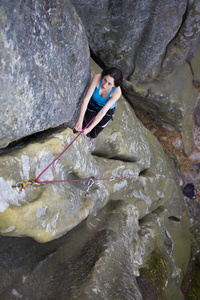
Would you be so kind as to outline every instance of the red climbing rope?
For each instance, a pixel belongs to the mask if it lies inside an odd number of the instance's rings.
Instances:
[[[90,123],[94,120],[95,116],[82,130],[72,141],[53,161],[38,175],[36,179],[32,179],[27,182],[17,182],[16,185],[12,186],[12,187],[17,189],[20,194],[24,188],[28,185],[37,185],[49,183],[58,183],[77,182],[88,182],[88,185],[90,181],[90,185],[88,186],[88,190],[89,188],[94,182],[95,181],[110,181],[116,179],[128,178],[135,177],[135,178],[139,176],[146,177],[146,176],[149,177],[159,178],[160,177],[169,178],[164,175],[158,174],[153,176],[149,175],[134,174],[125,176],[116,176],[108,178],[100,178],[80,179],[62,180],[42,181],[38,181],[40,177],[44,174],[51,165],[58,160],[75,141],[81,134],[84,130],[84,129],[88,127]]]
[[[63,151],[64,152],[60,153],[60,155],[55,158],[43,171],[39,174],[35,180],[35,182],[38,182],[38,180],[47,170],[51,165],[63,155],[66,151],[75,141],[82,133],[89,125],[94,119],[95,117],[91,120],[90,121],[75,138]]]
[[[135,174],[133,175],[121,176],[106,178],[97,178],[83,179],[61,180],[46,181],[42,181],[38,182],[41,184],[52,183],[59,183],[76,182],[81,182],[98,181],[107,181],[111,180],[110,181],[115,179],[119,179],[133,177],[139,176]]]
[[[119,176],[115,176],[107,178],[98,178],[82,179],[78,179],[60,180],[42,181],[37,182],[40,184],[57,183],[62,183],[77,182],[81,182],[98,181],[111,181],[117,179],[136,177],[149,177],[157,179],[157,178],[161,177],[165,178],[169,178],[174,179],[173,177],[167,177],[164,175],[158,174],[153,176],[149,175],[131,174],[133,175]]]

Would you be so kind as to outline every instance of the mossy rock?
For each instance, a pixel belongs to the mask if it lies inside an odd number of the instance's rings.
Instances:
[[[182,290],[185,296],[185,299],[188,300],[199,300],[200,298],[200,254],[195,257],[193,257],[190,264],[188,268],[188,271],[183,284],[182,286]]]
[[[147,267],[142,267],[140,270],[140,275],[137,281],[142,293],[144,299],[152,300],[156,299],[158,300],[162,300],[166,299],[164,290],[168,280],[169,272],[166,263],[159,250],[158,249],[154,249],[154,250],[151,254],[150,258],[147,262]]]

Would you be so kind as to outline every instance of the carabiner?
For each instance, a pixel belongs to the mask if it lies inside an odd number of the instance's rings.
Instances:
[[[13,185],[12,188],[15,188],[18,192],[19,194],[22,193],[22,192],[25,188],[26,186],[31,185],[40,185],[40,184],[37,180],[33,179],[29,180],[27,181],[29,182],[20,182],[20,181],[15,184],[17,185]]]
[[[25,190],[25,183],[23,182],[16,182],[16,185],[13,185],[12,187],[14,190],[14,188],[19,192],[17,193],[21,193],[24,188]]]
[[[35,185],[39,186],[41,184],[35,179],[32,179],[28,180],[27,186],[28,185]]]
[[[90,187],[94,184],[94,180],[92,179],[90,179],[88,183],[88,187],[85,193],[85,196],[89,195],[89,191]]]

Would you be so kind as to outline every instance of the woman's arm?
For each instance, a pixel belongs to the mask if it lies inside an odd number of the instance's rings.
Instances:
[[[83,132],[84,134],[88,134],[102,119],[106,114],[107,112],[114,104],[120,97],[122,93],[120,87],[117,87],[108,101],[105,105],[98,113],[93,121],[88,128],[86,128]]]
[[[74,126],[73,129],[80,132],[82,130],[82,126],[85,113],[89,102],[91,97],[92,97],[93,93],[95,89],[99,84],[100,82],[101,74],[95,74],[90,84],[86,94],[81,105],[80,111],[79,118],[77,122]]]

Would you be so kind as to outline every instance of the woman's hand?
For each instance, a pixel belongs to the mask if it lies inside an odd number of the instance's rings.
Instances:
[[[73,129],[74,130],[78,132],[81,132],[82,130],[82,124],[83,122],[79,120],[78,121],[74,126]]]
[[[85,128],[83,132],[83,134],[87,135],[91,130],[92,129],[86,128]]]

